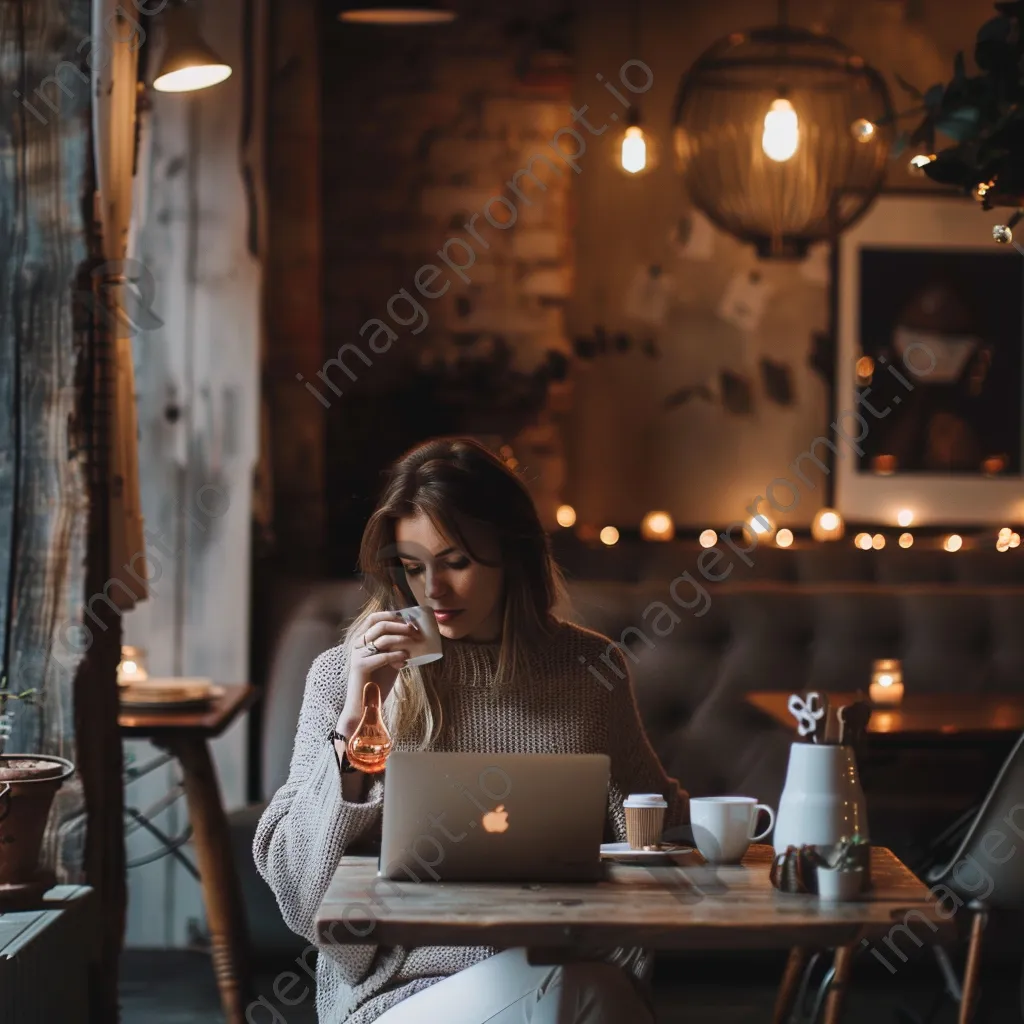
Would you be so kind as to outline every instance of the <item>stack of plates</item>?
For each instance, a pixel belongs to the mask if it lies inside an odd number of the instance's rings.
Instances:
[[[214,686],[210,679],[177,677],[179,678],[152,679],[120,685],[120,700],[122,707],[148,711],[165,710],[182,710],[204,706],[224,693],[223,687]]]

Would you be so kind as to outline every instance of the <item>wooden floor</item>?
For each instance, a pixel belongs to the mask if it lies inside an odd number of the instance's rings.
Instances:
[[[774,997],[774,979],[778,977],[776,966],[759,958],[737,958],[687,966],[687,979],[659,963],[656,985],[659,1024],[767,1024]],[[122,1024],[223,1024],[210,961],[204,954],[181,951],[132,951],[125,953],[122,963]],[[937,974],[909,964],[894,978],[881,967],[874,971],[869,961],[855,975],[852,996],[845,1015],[846,1024],[909,1024],[912,1018],[898,1016],[898,1006],[923,1014],[939,984]],[[1024,1020],[1024,991],[1019,967],[1003,967],[986,975],[984,1003],[977,1024],[1013,1024]],[[278,1011],[278,1018],[265,1008],[253,1009],[253,1024],[317,1024],[313,1002],[286,1008],[276,1003],[272,997],[273,974],[258,977],[257,988]],[[948,1001],[932,1024],[953,1024],[957,1016]]]

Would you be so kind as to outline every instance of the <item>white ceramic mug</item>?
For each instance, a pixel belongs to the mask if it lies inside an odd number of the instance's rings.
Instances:
[[[420,638],[410,637],[408,647],[411,655],[402,667],[409,667],[427,664],[443,658],[442,639],[433,610],[422,606],[412,606],[395,612],[406,622],[414,622],[420,630]]]
[[[762,839],[774,828],[775,817],[773,809],[767,805],[757,803],[756,798],[739,796],[690,798],[691,823],[695,844],[707,862],[721,864],[738,863],[746,852],[751,842]],[[762,810],[768,813],[769,819],[768,827],[759,833],[755,833],[758,813]]]

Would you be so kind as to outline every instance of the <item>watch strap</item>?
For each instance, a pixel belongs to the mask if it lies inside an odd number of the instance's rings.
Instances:
[[[358,769],[352,765],[347,756],[347,751],[339,756],[336,742],[340,740],[345,743],[347,748],[347,738],[335,729],[330,733],[330,741],[334,749],[338,764],[339,769],[342,774],[351,774],[357,772]]]

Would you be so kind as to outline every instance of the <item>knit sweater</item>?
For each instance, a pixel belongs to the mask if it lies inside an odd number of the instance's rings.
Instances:
[[[368,1024],[403,999],[496,953],[491,947],[389,947],[345,943],[344,927],[335,928],[336,942],[319,940],[314,925],[314,917],[343,855],[353,842],[379,834],[384,790],[383,778],[375,778],[362,803],[343,800],[335,752],[328,738],[344,707],[348,667],[344,644],[320,654],[308,675],[288,779],[271,800],[259,823],[254,840],[254,857],[259,871],[274,892],[287,926],[318,947],[316,1002],[320,1024]],[[633,792],[661,792],[668,800],[666,827],[688,822],[688,796],[664,772],[644,733],[623,654],[604,636],[567,623],[559,623],[550,639],[531,653],[529,676],[498,688],[494,681],[500,645],[445,640],[440,687],[445,705],[445,728],[430,749],[488,753],[607,753],[611,761],[606,837],[625,841],[624,797]],[[639,975],[648,967],[643,951],[617,951],[608,958]],[[606,683],[586,670],[590,664],[599,670]],[[617,667],[613,670],[599,660],[603,655]],[[399,741],[395,749],[411,749]]]

